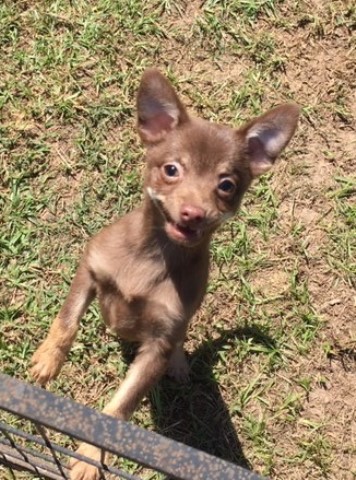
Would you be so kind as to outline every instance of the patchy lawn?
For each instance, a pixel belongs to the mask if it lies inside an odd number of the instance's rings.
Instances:
[[[80,254],[88,238],[113,219],[131,209],[141,199],[143,153],[135,131],[135,93],[142,71],[148,66],[158,66],[174,83],[192,112],[212,120],[236,125],[276,104],[293,99],[302,106],[302,117],[297,134],[273,173],[256,182],[244,202],[241,212],[216,235],[212,247],[212,273],[205,303],[191,325],[186,346],[192,367],[191,383],[182,387],[165,378],[135,414],[133,422],[280,480],[352,479],[356,478],[356,378],[355,263],[356,225],[355,38],[356,9],[353,2],[346,0],[280,1],[276,0],[182,1],[104,0],[3,1],[0,6],[0,240],[1,249],[0,324],[0,370],[27,381],[30,356],[45,334],[67,291]],[[94,304],[84,319],[81,332],[59,378],[49,386],[51,391],[101,409],[118,385],[128,367],[118,340],[106,331]],[[126,464],[145,479],[161,478]]]

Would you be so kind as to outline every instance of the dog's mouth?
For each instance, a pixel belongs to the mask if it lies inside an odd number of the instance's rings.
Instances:
[[[202,239],[203,233],[203,228],[197,228],[177,223],[171,220],[166,217],[166,220],[164,228],[167,235],[170,239],[178,243],[189,245],[194,244],[198,242]]]
[[[189,246],[193,246],[199,243],[203,238],[206,231],[205,224],[194,225],[180,222],[175,222],[165,207],[164,202],[164,197],[158,195],[152,188],[147,188],[147,191],[151,199],[161,214],[164,220],[164,223],[163,227],[166,234],[170,240],[181,245]]]

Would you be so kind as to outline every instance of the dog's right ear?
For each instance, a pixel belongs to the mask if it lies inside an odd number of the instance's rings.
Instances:
[[[147,144],[153,144],[162,140],[169,132],[188,120],[188,115],[172,86],[166,78],[157,69],[149,69],[144,72],[139,88],[137,96],[138,130],[142,141]]]
[[[291,103],[289,104],[283,104],[270,110],[263,115],[253,120],[243,127],[237,132],[242,136],[252,175],[254,177],[260,176],[270,170],[279,155],[287,145],[295,132],[297,125],[300,109],[296,104]]]

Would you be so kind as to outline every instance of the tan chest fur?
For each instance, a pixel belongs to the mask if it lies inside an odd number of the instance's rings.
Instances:
[[[128,340],[142,342],[149,336],[163,335],[171,337],[184,336],[187,323],[200,305],[206,288],[208,272],[208,263],[206,254],[198,255],[193,263],[189,260],[191,274],[187,275],[187,258],[178,254],[167,265],[167,258],[161,248],[145,250],[139,226],[142,213],[139,209],[129,214],[130,222],[126,222],[125,217],[102,231],[91,241],[86,255],[89,268],[94,274],[98,299],[105,322],[115,333]],[[132,230],[132,225],[136,225],[135,234],[126,230]],[[126,244],[130,238],[130,245]]]

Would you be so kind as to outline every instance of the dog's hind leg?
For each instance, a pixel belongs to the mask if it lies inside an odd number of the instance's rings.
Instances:
[[[173,349],[168,342],[162,339],[154,339],[144,343],[128,372],[120,387],[108,405],[104,408],[103,413],[110,415],[122,420],[128,420],[142,398],[149,390],[163,375],[167,369],[169,358]],[[100,478],[99,470],[96,468],[82,461],[75,460],[71,462],[71,472],[70,476],[71,480],[96,480]],[[92,458],[97,461],[104,461],[104,453],[98,448],[88,444],[82,443],[76,453]]]

